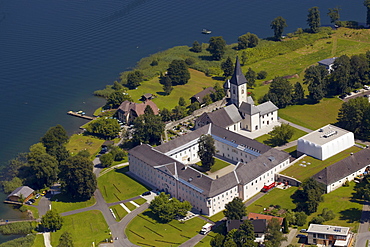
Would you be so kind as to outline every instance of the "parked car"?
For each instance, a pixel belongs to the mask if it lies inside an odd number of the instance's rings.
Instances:
[[[33,203],[35,203],[35,199],[30,199],[29,201]]]
[[[40,194],[36,194],[35,198],[38,199],[40,196]]]
[[[301,229],[300,232],[302,233],[306,233],[307,231],[307,229]]]
[[[295,237],[300,238],[306,238],[307,236],[303,234],[299,234]]]
[[[27,205],[31,205],[33,203],[31,201],[27,201],[26,203]]]
[[[358,90],[353,91],[356,93],[357,93],[361,92]]]
[[[142,193],[142,196],[146,196],[151,194],[151,192],[149,191],[145,191],[147,192]]]

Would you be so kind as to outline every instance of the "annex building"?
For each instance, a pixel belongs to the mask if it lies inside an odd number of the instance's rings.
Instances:
[[[278,107],[276,106],[270,101],[264,103],[256,106],[251,96],[247,96],[247,81],[242,71],[238,58],[236,58],[235,68],[231,79],[226,81],[223,88],[227,91],[227,96],[229,99],[229,105],[211,113],[203,113],[195,122],[195,127],[198,128],[211,123],[221,126],[229,130],[236,132],[242,129],[250,131],[255,131],[279,121],[278,120]]]
[[[349,148],[355,144],[354,139],[354,134],[351,132],[329,124],[302,137],[298,139],[297,150],[298,153],[303,153],[318,159],[324,160],[332,156]]]
[[[154,188],[165,191],[180,200],[186,200],[190,202],[195,210],[210,216],[224,210],[225,205],[236,197],[240,197],[243,201],[251,197],[260,191],[264,185],[268,185],[275,181],[275,174],[289,167],[290,163],[288,153],[273,148],[213,124],[208,124],[192,132],[156,147],[144,144],[131,149],[129,153],[130,172],[149,183]],[[190,165],[199,161],[198,153],[198,141],[201,136],[207,134],[211,135],[214,139],[217,152],[215,156],[229,162],[234,168],[224,174],[215,177],[209,176],[195,169]]]
[[[323,246],[327,246],[344,247],[351,246],[353,235],[350,231],[350,227],[334,226],[328,225],[310,224],[310,225],[307,231],[308,235],[308,241],[307,239],[308,244],[319,244]]]
[[[325,190],[326,193],[330,193],[340,187],[342,187],[345,182],[354,180],[357,176],[362,175],[366,172],[369,173],[370,163],[370,149],[367,148],[354,153],[347,157],[325,168],[312,177],[321,184]]]

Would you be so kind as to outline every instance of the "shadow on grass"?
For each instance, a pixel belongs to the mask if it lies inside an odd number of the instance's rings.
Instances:
[[[207,61],[213,61],[214,60],[212,56],[211,56],[202,55],[198,57],[201,59]]]
[[[120,173],[128,177],[128,178],[133,180],[145,187],[146,189],[151,190],[152,190],[152,188],[143,184],[139,181],[132,177],[127,174],[128,171],[129,173],[129,166],[127,166],[117,169],[115,169],[116,174],[117,173]]]
[[[148,210],[142,213],[145,217],[146,216],[155,222],[155,223],[164,224],[171,223],[169,222],[165,222],[163,221],[156,215],[150,210]]]
[[[156,92],[156,94],[162,96],[166,96],[166,93],[161,91],[162,92]]]
[[[355,208],[348,208],[350,209],[343,210],[339,212],[340,214],[339,220],[344,220],[349,223],[359,222],[360,218],[361,218],[362,210]]]
[[[88,201],[88,200],[77,198],[72,198],[68,195],[63,193],[55,195],[51,198],[51,201],[55,201],[67,203],[72,203],[83,202]]]
[[[212,79],[215,80],[220,81],[224,81],[225,79],[225,77],[219,76],[213,76]]]

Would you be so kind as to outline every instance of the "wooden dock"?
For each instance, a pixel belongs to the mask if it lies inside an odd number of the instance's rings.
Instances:
[[[93,117],[82,114],[77,113],[72,111],[68,111],[67,114],[77,117],[78,117],[88,120],[93,120],[96,118],[94,117]]]

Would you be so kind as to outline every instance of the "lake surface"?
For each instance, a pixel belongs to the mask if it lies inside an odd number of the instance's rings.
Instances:
[[[74,1],[64,0],[51,1],[43,0],[0,1],[0,104],[1,108],[0,135],[0,166],[5,166],[8,160],[15,157],[17,153],[27,151],[29,146],[37,142],[49,127],[61,124],[71,135],[86,121],[66,115],[66,111],[82,109],[91,115],[95,108],[104,104],[103,100],[92,96],[93,91],[103,88],[107,84],[111,84],[118,77],[120,72],[131,69],[140,58],[177,45],[191,45],[193,41],[208,42],[210,36],[200,34],[203,28],[211,29],[214,36],[223,36],[227,43],[234,43],[240,35],[251,32],[263,37],[272,36],[273,32],[270,28],[271,21],[278,16],[283,16],[287,22],[286,32],[292,32],[299,27],[305,28],[308,7],[318,6],[321,11],[322,24],[326,25],[330,23],[326,15],[328,8],[341,6],[341,19],[365,22],[366,10],[361,0],[329,0],[325,1],[313,0],[286,0],[282,1],[272,0],[225,1],[217,0],[210,1],[128,0],[78,0]],[[0,218],[17,218],[21,216],[9,207],[0,203]],[[0,235],[0,243],[6,239]]]

